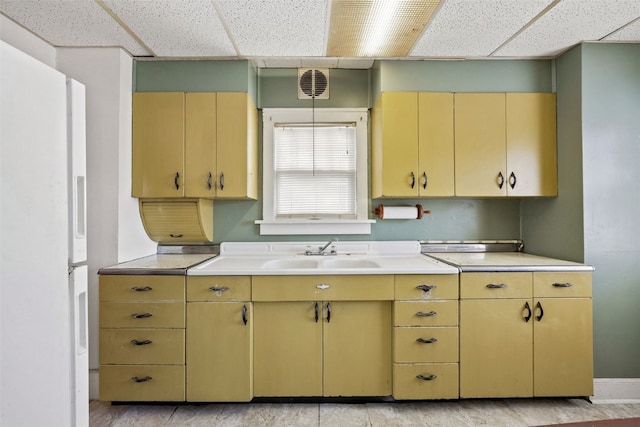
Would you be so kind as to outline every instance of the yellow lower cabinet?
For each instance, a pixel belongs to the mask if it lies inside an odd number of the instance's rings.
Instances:
[[[477,300],[460,300],[460,398],[515,397],[531,397],[533,392],[533,334],[530,299],[479,299]]]
[[[438,362],[458,362],[459,353],[458,338],[458,327],[440,327],[426,328],[404,327],[396,327],[394,330],[394,350],[393,359],[395,363]]]
[[[251,303],[245,302],[188,302],[187,307],[186,352],[186,397],[188,401],[250,401],[253,397],[252,347],[253,341],[253,316]]]
[[[99,357],[101,365],[120,364],[145,364],[149,365],[162,364],[176,364],[183,365],[185,361],[185,329],[111,329],[101,328],[100,333],[100,352]]]
[[[100,365],[100,399],[106,401],[185,401],[185,365]]]
[[[416,363],[414,364],[394,364],[393,371],[393,392],[394,398],[399,400],[412,399],[458,399],[458,383],[459,379],[457,363]]]
[[[271,396],[322,396],[322,337],[321,304],[304,300],[303,302],[254,302],[254,395],[258,397]]]

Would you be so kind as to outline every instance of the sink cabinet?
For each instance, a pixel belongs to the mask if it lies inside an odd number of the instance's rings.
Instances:
[[[254,323],[254,392],[256,396],[387,396],[391,394],[391,301],[393,297],[393,276],[253,276]]]
[[[186,399],[191,402],[232,401],[250,401],[253,397],[253,309],[251,301],[251,278],[247,276],[188,276],[187,280],[186,375]]]
[[[589,396],[593,394],[591,272],[520,272],[516,273],[460,273],[460,398],[555,396]]]
[[[99,286],[100,312],[100,353],[99,357],[100,399],[108,401],[185,401],[185,276],[101,275]]]

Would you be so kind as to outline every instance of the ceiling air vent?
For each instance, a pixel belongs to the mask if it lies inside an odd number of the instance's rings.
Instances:
[[[329,99],[329,68],[320,68],[316,69],[310,68],[298,68],[298,99]]]

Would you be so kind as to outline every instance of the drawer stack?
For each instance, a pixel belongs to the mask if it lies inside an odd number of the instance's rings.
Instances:
[[[100,275],[100,399],[107,401],[185,401],[185,276]]]
[[[458,275],[395,275],[395,287],[393,347],[393,395],[395,399],[458,399],[459,358],[458,345]]]

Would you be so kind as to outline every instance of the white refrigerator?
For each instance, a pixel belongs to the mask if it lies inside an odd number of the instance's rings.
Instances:
[[[0,41],[0,296],[0,425],[4,427],[25,426],[33,427],[88,426],[87,248],[86,241],[85,123],[84,86],[4,42]]]

